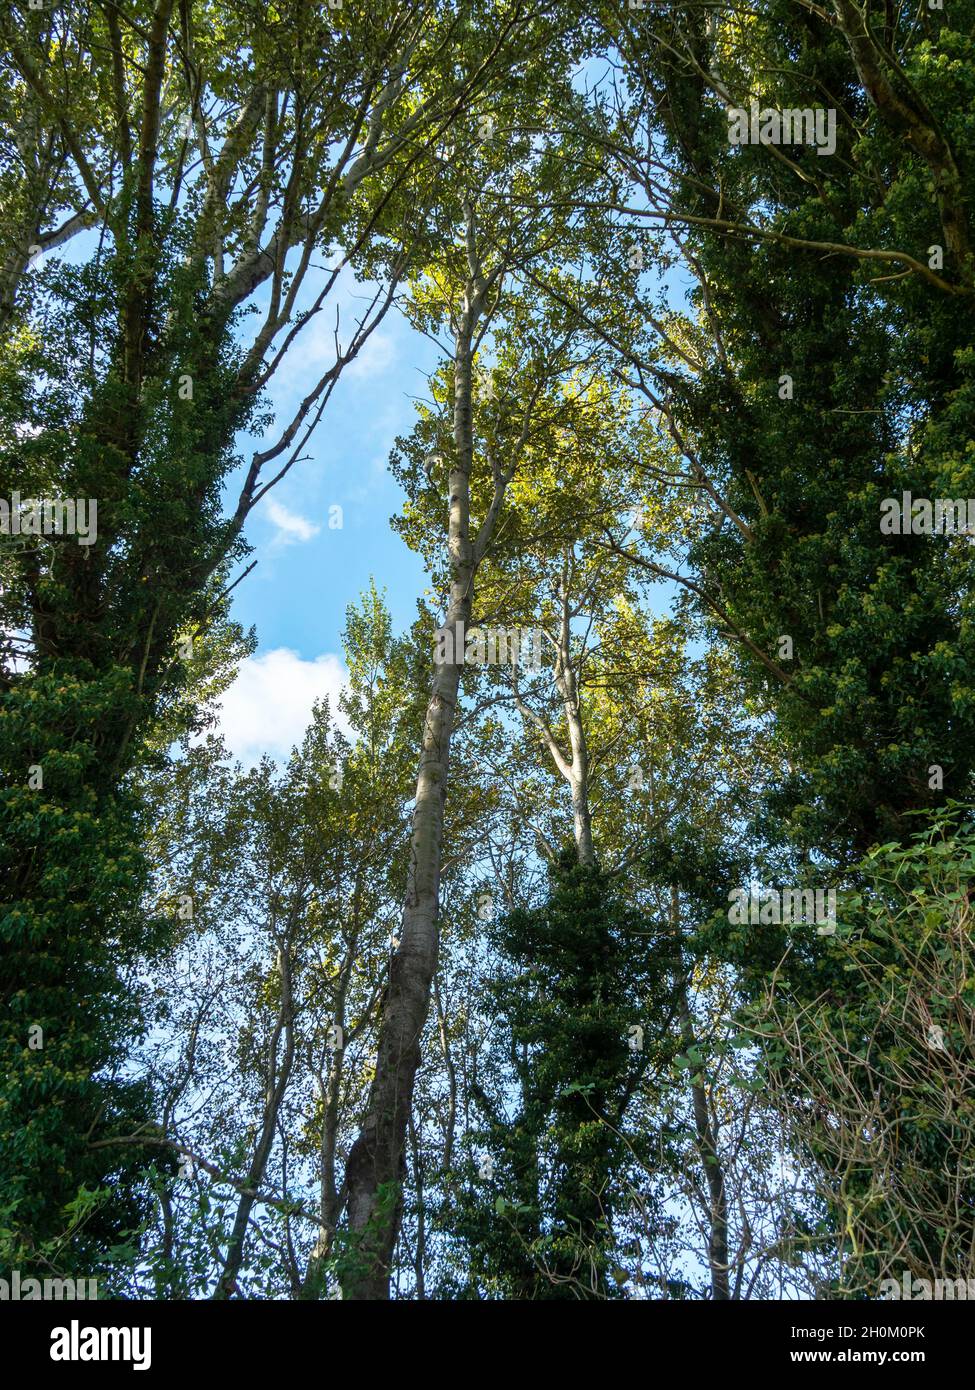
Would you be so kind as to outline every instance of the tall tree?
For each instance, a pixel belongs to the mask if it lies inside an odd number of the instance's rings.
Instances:
[[[0,1198],[25,1241],[23,1259],[65,1225],[61,1211],[83,1185],[94,1189],[138,1165],[137,1156],[90,1146],[107,1135],[131,1132],[133,1114],[151,1105],[119,1076],[108,1088],[94,1080],[115,1068],[126,1036],[140,1027],[117,970],[173,930],[162,916],[149,933],[137,907],[145,878],[138,807],[128,782],[144,737],[183,679],[181,647],[219,614],[250,510],[296,464],[345,367],[387,311],[409,257],[439,231],[428,211],[441,168],[428,157],[431,142],[529,46],[521,5],[475,12],[445,4],[383,5],[352,14],[301,1],[275,6],[147,2],[122,10],[111,2],[40,15],[24,5],[1,19],[5,105],[46,130],[53,158],[10,174],[16,208],[3,301],[12,325],[0,362],[0,490],[6,498],[78,499],[89,508],[85,536],[35,531],[4,548],[2,721],[4,898],[0,966],[6,1056],[4,1122],[11,1158],[0,1181]],[[374,298],[288,421],[253,454],[227,513],[221,505],[241,430],[269,427],[260,396],[301,332],[316,325],[343,272],[371,276]],[[23,264],[21,232],[53,247],[62,214],[85,225],[72,263]],[[44,1056],[26,1046],[27,1028],[44,1028]]]

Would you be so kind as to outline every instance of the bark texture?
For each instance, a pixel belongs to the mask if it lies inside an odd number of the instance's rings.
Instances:
[[[376,1070],[362,1127],[350,1153],[346,1173],[349,1226],[356,1242],[342,1281],[344,1298],[380,1300],[388,1297],[389,1270],[398,1230],[405,1163],[405,1142],[420,1051],[420,1038],[427,1016],[438,955],[438,908],[444,815],[450,751],[464,650],[459,624],[470,625],[477,560],[470,535],[470,480],[473,463],[473,342],[486,288],[474,265],[455,333],[453,425],[454,455],[450,471],[448,548],[451,568],[451,592],[446,626],[455,633],[454,660],[435,665],[432,690],[426,713],[414,804],[409,872],[399,945],[392,957],[388,988],[380,1025]]]

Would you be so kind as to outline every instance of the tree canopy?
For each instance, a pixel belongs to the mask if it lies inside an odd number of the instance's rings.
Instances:
[[[911,6],[865,0],[562,4],[475,0],[314,4],[307,0],[12,0],[0,20],[0,1264],[28,1276],[97,1277],[108,1294],[141,1299],[714,1301],[879,1298],[903,1280],[966,1279],[974,1228],[970,870],[975,862],[975,658],[971,538],[975,522],[975,3]],[[340,694],[316,702],[289,759],[236,760],[220,711],[261,642],[237,606],[258,559],[254,509],[309,468],[350,379],[393,322],[411,346],[421,385],[407,426],[385,441],[398,512],[372,519],[388,560],[410,551],[426,577],[400,623],[381,565],[365,593],[344,592]]]

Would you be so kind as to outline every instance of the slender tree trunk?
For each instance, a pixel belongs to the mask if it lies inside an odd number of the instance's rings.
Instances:
[[[320,1209],[321,1228],[309,1259],[299,1295],[300,1300],[319,1299],[325,1264],[331,1255],[334,1236],[342,1203],[335,1179],[335,1166],[339,1118],[339,1099],[344,1057],[344,1047],[335,1051],[329,1070],[323,1098],[322,1136],[319,1153],[320,1179]],[[335,1022],[344,1029],[344,1001],[342,1007],[335,1010]]]
[[[728,1211],[725,1179],[712,1122],[706,1087],[692,1079],[691,1088],[697,1149],[704,1169],[710,1198],[708,1259],[711,1281],[712,1299],[716,1301],[730,1300],[728,1245]],[[696,1044],[686,976],[680,976],[678,1001],[681,1038],[685,1053]],[[678,925],[677,889],[672,889],[672,921],[675,932]]]
[[[244,1247],[251,1212],[256,1200],[256,1193],[263,1180],[280,1110],[290,1078],[294,1059],[293,1006],[290,949],[294,913],[279,954],[279,964],[281,996],[278,1014],[269,1045],[266,1097],[260,1136],[253,1154],[246,1181],[246,1190],[241,1193],[222,1271],[213,1294],[214,1300],[224,1300],[236,1293],[236,1279],[243,1261]],[[283,1033],[285,1041],[283,1058],[279,1069],[276,1054]]]
[[[574,832],[580,865],[590,866],[595,862],[589,795],[589,762],[588,743],[583,723],[577,675],[572,665],[570,645],[571,637],[567,577],[563,589],[563,601],[556,671],[556,678],[562,695],[568,730],[571,753],[569,780],[573,808]]]
[[[414,1257],[415,1289],[417,1300],[421,1301],[426,1298],[424,1273],[426,1258],[426,1222],[423,1159],[414,1121],[411,1113],[408,1129],[416,1191],[417,1213],[416,1238]]]
[[[476,563],[470,535],[470,480],[473,458],[472,343],[483,300],[483,282],[473,274],[455,336],[454,383],[454,456],[449,476],[449,551],[452,584],[446,625],[455,635],[454,659],[435,665],[432,692],[426,712],[413,815],[410,863],[399,945],[392,958],[387,993],[380,1024],[376,1070],[362,1127],[350,1154],[346,1172],[350,1230],[359,1239],[342,1282],[346,1299],[387,1299],[389,1271],[400,1219],[405,1140],[419,1055],[420,1038],[427,1015],[438,952],[438,906],[444,813],[450,751],[464,650],[459,624],[470,624]]]
[[[578,674],[572,663],[569,567],[569,551],[564,552],[559,599],[560,603],[559,624],[555,641],[556,651],[554,678],[562,699],[569,737],[569,756],[560,749],[547,726],[535,716],[534,721],[541,731],[556,765],[569,784],[573,811],[574,833],[579,863],[590,867],[595,861],[589,794],[589,755],[578,684]],[[523,705],[519,705],[525,715],[533,716]]]
[[[331,1256],[338,1222],[345,1198],[336,1181],[337,1144],[340,1116],[340,1096],[346,1050],[364,1024],[365,1019],[346,1037],[346,1004],[351,977],[356,961],[362,925],[363,874],[361,868],[356,872],[352,911],[353,929],[344,956],[331,1012],[331,1022],[339,1031],[339,1038],[333,1050],[323,1091],[322,1135],[319,1148],[320,1197],[319,1204],[321,1228],[309,1258],[299,1295],[300,1300],[310,1301],[320,1298],[324,1279],[325,1265]]]
[[[448,1104],[443,1157],[443,1171],[449,1174],[452,1167],[457,1107],[457,1077],[448,1034],[446,1018],[442,1007],[439,990],[435,979],[434,984],[434,1000],[437,1014],[438,1028],[448,1087]]]

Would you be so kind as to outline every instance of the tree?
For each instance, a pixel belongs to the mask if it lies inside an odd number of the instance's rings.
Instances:
[[[829,1296],[861,1298],[903,1294],[903,1278],[957,1277],[967,1268],[972,1239],[972,1129],[971,1046],[973,1019],[969,882],[972,849],[970,811],[956,803],[936,817],[921,817],[907,847],[894,842],[874,848],[863,862],[861,891],[845,898],[835,937],[830,938],[827,967],[814,978],[822,991],[813,997],[812,982],[784,968],[764,981],[747,1013],[747,1026],[761,1041],[767,1059],[765,1083],[790,1121],[791,1142],[814,1162],[819,1191],[834,1219],[839,1266]]]
[[[0,479],[9,498],[79,499],[89,522],[80,535],[44,532],[4,548],[3,637],[3,910],[0,966],[9,1067],[4,1112],[14,1158],[0,1195],[31,1246],[60,1232],[63,1208],[80,1189],[120,1184],[139,1159],[90,1144],[128,1131],[153,1102],[119,1079],[110,1095],[101,1083],[141,1024],[117,969],[167,940],[173,921],[144,922],[138,906],[145,879],[138,805],[128,785],[144,740],[184,679],[184,654],[223,610],[233,568],[246,552],[241,530],[253,506],[298,460],[344,369],[386,313],[409,258],[440,231],[429,209],[441,170],[428,149],[528,44],[521,6],[481,14],[475,31],[449,5],[381,6],[350,18],[300,0],[282,7],[174,4],[156,0],[122,11],[110,3],[46,16],[19,9],[3,17],[4,101],[25,140],[43,124],[44,150],[20,152],[8,179],[16,223],[4,247],[3,309],[13,326],[0,363]],[[241,431],[268,427],[260,396],[299,333],[316,324],[344,269],[374,283],[372,303],[278,435],[253,454],[228,515],[221,506]],[[23,233],[52,248],[77,231],[81,262],[26,267]],[[23,1046],[28,1020],[46,1029],[44,1061]]]
[[[619,1293],[612,1253],[612,1224],[628,1196],[629,1145],[621,1131],[624,1112],[651,1058],[629,1046],[635,1020],[648,1024],[665,994],[672,940],[647,934],[640,910],[625,902],[610,878],[591,863],[580,862],[575,846],[550,867],[548,891],[540,905],[504,914],[489,935],[490,945],[497,953],[497,971],[489,988],[493,1039],[506,1064],[491,1095],[479,1084],[473,1094],[483,1118],[480,1143],[493,1160],[489,1172],[482,1163],[468,1179],[450,1224],[470,1247],[470,1283],[475,1290],[510,1299],[606,1298]]]
[[[677,578],[737,645],[752,697],[771,701],[791,772],[768,796],[768,832],[797,848],[851,863],[871,844],[906,832],[905,813],[965,792],[972,771],[957,733],[971,716],[969,622],[970,554],[961,541],[884,533],[881,502],[909,490],[928,499],[970,491],[972,264],[969,249],[968,129],[960,119],[972,65],[964,11],[884,14],[838,1],[833,7],[685,8],[679,15],[635,14],[615,30],[630,83],[595,90],[585,117],[615,153],[615,170],[605,202],[583,210],[614,219],[593,241],[596,275],[569,295],[600,339],[616,347],[621,369],[681,458],[670,485],[695,487],[716,520],[684,547],[693,573]],[[835,119],[835,154],[807,144],[731,143],[729,114],[753,101],[770,110],[813,108]],[[677,255],[692,279],[692,311],[651,294],[653,257],[665,268]],[[625,238],[646,244],[647,274],[602,288]]]
[[[340,1163],[362,1112],[374,1049],[377,1005],[383,991],[405,871],[412,752],[423,710],[413,695],[417,642],[393,636],[386,604],[374,588],[348,610],[344,650],[349,675],[334,716],[325,703],[317,706],[305,737],[283,770],[265,760],[249,772],[230,765],[217,739],[189,744],[146,779],[156,827],[149,849],[159,868],[149,903],[191,901],[192,911],[163,961],[151,964],[153,1032],[138,1061],[161,1098],[158,1123],[143,1123],[130,1139],[148,1153],[178,1156],[178,1176],[158,1167],[150,1183],[156,1216],[140,1245],[139,1268],[128,1271],[133,1289],[145,1292],[147,1269],[155,1297],[318,1296],[335,1288],[336,1238],[347,1196]]]
[[[547,383],[565,369],[565,337],[551,347],[529,337],[515,371],[520,390],[513,390],[499,419],[490,419],[476,443],[485,450],[482,458],[475,455],[474,351],[505,298],[500,284],[516,258],[531,254],[527,246],[497,247],[494,230],[480,231],[472,205],[465,211],[465,264],[449,288],[447,315],[453,331],[451,427],[452,431],[447,536],[449,595],[444,626],[452,645],[446,660],[435,663],[417,777],[410,870],[399,946],[392,962],[390,985],[383,1012],[376,1077],[364,1126],[348,1163],[351,1228],[361,1234],[365,1275],[347,1285],[352,1297],[384,1297],[398,1221],[396,1209],[410,1100],[419,1056],[419,1040],[428,1009],[437,955],[437,915],[444,812],[450,743],[478,569],[489,547],[503,507],[506,490],[530,442],[551,424],[536,408]],[[484,508],[479,525],[471,522],[474,497]]]

